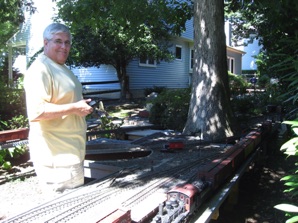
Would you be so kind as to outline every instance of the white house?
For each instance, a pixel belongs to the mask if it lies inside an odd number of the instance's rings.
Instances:
[[[257,40],[255,35],[250,35],[250,37],[246,39],[242,39],[241,41],[237,43],[237,45],[231,41],[232,37],[232,28],[229,22],[226,22],[225,24],[226,42],[227,46],[230,46],[241,51],[245,52],[242,59],[242,71],[253,71],[257,70],[256,58],[255,57],[259,54],[262,47],[262,45],[260,45],[258,40]]]

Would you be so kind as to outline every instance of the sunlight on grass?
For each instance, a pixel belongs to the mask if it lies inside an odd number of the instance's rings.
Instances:
[[[120,110],[122,111],[113,112],[109,112],[109,114],[111,117],[124,118],[129,117],[130,112],[131,114],[130,110]]]
[[[115,117],[123,119],[123,118],[130,117],[134,112],[135,114],[140,107],[138,104],[129,105],[131,104],[124,104],[126,105],[116,106],[110,106],[106,108],[106,110],[111,117]]]

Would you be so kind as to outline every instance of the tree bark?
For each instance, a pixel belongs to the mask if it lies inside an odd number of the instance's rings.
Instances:
[[[216,140],[228,137],[233,136],[232,113],[228,80],[227,65],[226,45],[224,27],[224,0],[194,0],[194,61],[191,98],[187,121],[183,133],[188,134],[201,133],[204,140]]]
[[[121,64],[117,64],[116,68],[117,74],[120,84],[121,90],[120,97],[120,101],[125,101],[127,99],[127,95],[130,95],[129,82],[129,77],[127,76],[126,69],[126,65]]]

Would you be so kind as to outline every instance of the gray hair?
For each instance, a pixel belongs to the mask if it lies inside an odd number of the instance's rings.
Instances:
[[[45,29],[43,33],[43,38],[49,40],[53,38],[53,34],[54,35],[58,33],[65,33],[69,35],[70,39],[71,42],[72,40],[72,36],[68,27],[62,24],[58,23],[51,23],[53,24],[48,25]]]

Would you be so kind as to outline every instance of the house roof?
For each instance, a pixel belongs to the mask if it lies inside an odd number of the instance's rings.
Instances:
[[[244,54],[243,55],[247,53],[243,51],[242,51],[230,46],[227,46],[227,50],[240,54]]]
[[[24,23],[23,22],[20,26],[18,31],[7,41],[7,45],[9,45],[13,47],[22,47],[26,46],[26,42],[28,37],[28,34],[29,26]]]

